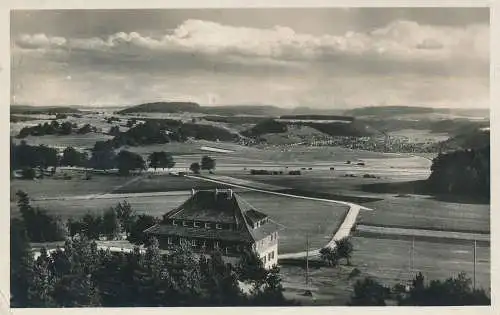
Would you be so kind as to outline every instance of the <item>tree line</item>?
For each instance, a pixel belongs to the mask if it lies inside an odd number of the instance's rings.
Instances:
[[[412,280],[410,286],[400,282],[392,287],[388,287],[381,284],[373,278],[369,277],[355,281],[352,295],[348,305],[355,306],[386,306],[389,299],[396,302],[400,306],[456,306],[479,305],[491,305],[491,300],[487,293],[482,289],[475,289],[472,285],[471,279],[464,273],[460,273],[455,277],[450,277],[444,280],[431,280],[426,284],[424,275],[419,271]]]
[[[85,238],[75,239],[67,239],[63,247],[57,249],[49,254],[46,249],[42,249],[38,258],[34,258],[29,239],[22,219],[11,224],[11,307],[142,307],[177,306],[284,306],[297,304],[284,298],[279,269],[266,270],[257,255],[251,252],[246,253],[247,258],[235,266],[225,264],[220,253],[216,252],[208,257],[195,255],[188,246],[180,246],[167,253],[161,252],[157,240],[152,238],[143,252],[137,247],[130,253],[98,249],[96,243]],[[245,293],[239,286],[243,281],[252,288]]]
[[[165,168],[169,169],[175,166],[175,161],[171,153],[163,151],[153,152],[148,156],[147,161],[139,154],[125,150],[121,150],[117,155],[114,150],[108,143],[101,141],[97,142],[92,149],[90,156],[85,152],[81,152],[72,147],[67,147],[60,156],[57,150],[43,145],[35,146],[28,145],[24,140],[18,145],[11,141],[10,158],[10,162],[11,172],[21,169],[23,177],[29,179],[33,179],[36,175],[34,168],[37,168],[42,171],[52,167],[52,174],[58,166],[70,166],[83,167],[106,170],[116,168],[119,170],[119,174],[124,175],[128,175],[131,171],[136,170],[140,171],[146,169],[148,165],[156,170],[158,168]]]
[[[132,119],[127,122],[129,129],[125,131],[121,131],[116,127],[111,127],[108,133],[114,137],[108,141],[111,147],[116,148],[123,146],[136,146],[154,144],[163,144],[171,142],[184,142],[190,138],[202,140],[215,141],[234,141],[238,140],[238,136],[223,128],[217,127],[212,125],[198,124],[190,122],[183,122],[178,120],[166,119],[152,119],[144,118],[145,123],[137,123]]]
[[[431,168],[431,174],[427,182],[430,189],[436,193],[446,193],[471,195],[490,199],[490,145],[479,149],[472,149],[460,150],[444,154],[440,154],[433,160]]]
[[[80,219],[69,218],[65,223],[59,217],[48,214],[46,210],[31,205],[28,194],[22,191],[18,191],[16,195],[18,199],[17,203],[26,232],[30,240],[34,242],[48,242],[61,241],[68,237],[83,237],[90,240],[98,240],[102,238],[109,240],[120,239],[123,234],[128,241],[134,244],[139,245],[145,244],[147,240],[143,231],[148,228],[159,222],[159,219],[153,216],[144,214],[137,214],[127,201],[119,202],[116,206],[104,211],[102,215],[88,212]]]
[[[92,132],[97,132],[97,127],[86,124],[79,128],[77,124],[67,121],[60,123],[56,120],[52,120],[49,124],[49,122],[41,123],[35,126],[27,127],[22,128],[16,138],[24,138],[28,136],[59,135],[69,135],[73,133],[80,134],[86,134]]]

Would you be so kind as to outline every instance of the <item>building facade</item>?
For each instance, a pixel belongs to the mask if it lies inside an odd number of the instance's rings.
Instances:
[[[161,223],[155,225],[145,230],[146,235],[157,237],[161,249],[168,249],[181,244],[186,244],[192,247],[193,251],[201,255],[209,255],[215,251],[219,251],[227,263],[236,264],[245,251],[254,251],[258,254],[267,269],[277,264],[278,250],[278,234],[279,226],[265,214],[255,209],[230,189],[216,189],[214,190],[192,190],[191,197],[178,207],[165,214]]]

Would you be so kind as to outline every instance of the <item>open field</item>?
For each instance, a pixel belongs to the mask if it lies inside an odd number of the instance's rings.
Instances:
[[[362,212],[358,219],[359,224],[389,226],[428,229],[449,230],[451,231],[490,232],[490,205],[474,204],[463,204],[439,201],[429,197],[412,195],[404,198],[400,197],[387,196],[384,200],[373,202],[366,205],[375,210],[371,212]]]
[[[432,279],[443,280],[450,277],[456,277],[459,272],[466,272],[468,277],[473,278],[473,244],[467,245],[415,241],[414,246],[413,273],[409,271],[411,241],[378,239],[359,237],[353,237],[354,251],[351,267],[343,265],[336,268],[314,266],[312,263],[309,271],[310,288],[313,293],[315,300],[301,295],[306,290],[305,281],[305,265],[282,265],[280,269],[286,296],[301,301],[303,305],[345,305],[353,291],[352,287],[356,280],[369,276],[376,279],[385,285],[392,286],[397,283],[406,283],[419,271],[423,273],[427,283]],[[490,286],[490,260],[489,247],[477,246],[476,275],[476,286],[488,290]],[[362,273],[355,278],[349,279],[348,274],[354,268],[359,269]]]
[[[197,189],[212,189],[216,187],[221,188],[226,187],[223,185],[219,185],[191,178],[166,175],[160,175],[156,176],[144,176],[128,185],[124,186],[113,191],[115,193],[131,193],[154,192],[175,191]]]
[[[87,180],[80,179],[81,175],[69,180],[48,178],[33,180],[21,180],[15,179],[10,181],[10,197],[12,201],[17,191],[21,190],[27,193],[32,198],[42,198],[56,196],[66,196],[79,195],[94,194],[110,192],[114,189],[135,178],[132,177],[124,179],[124,178],[116,176],[103,176],[93,175],[91,179]]]
[[[100,133],[90,133],[79,135],[80,134],[62,135],[61,136],[55,135],[31,136],[21,139],[14,139],[15,143],[19,143],[24,139],[28,145],[39,145],[43,144],[52,147],[60,147],[64,148],[70,146],[77,148],[81,148],[88,149],[92,148],[97,141],[105,141],[112,138],[111,136]]]
[[[388,284],[393,284],[405,279],[410,279],[409,268],[410,260],[409,256],[412,242],[408,240],[397,240],[353,237],[354,250],[352,263],[363,272],[375,277]],[[456,275],[460,272],[466,272],[471,279],[473,275],[473,243],[467,244],[456,244],[414,241],[413,272],[421,271],[428,279],[443,279]],[[477,286],[488,290],[490,286],[490,247],[477,245],[476,276]]]

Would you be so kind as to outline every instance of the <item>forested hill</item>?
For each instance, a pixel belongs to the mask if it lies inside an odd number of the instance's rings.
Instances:
[[[157,113],[165,113],[188,112],[201,112],[201,107],[199,104],[191,102],[156,102],[152,103],[147,103],[127,108],[117,112],[121,114],[132,113],[148,112]]]
[[[478,129],[473,131],[459,134],[444,141],[440,142],[435,145],[438,151],[446,152],[458,150],[469,149],[481,149],[485,147],[490,145],[490,130],[485,130]]]

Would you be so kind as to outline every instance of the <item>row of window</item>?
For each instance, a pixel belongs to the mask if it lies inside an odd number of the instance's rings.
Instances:
[[[213,228],[214,224],[213,223],[205,222],[206,223],[196,221],[178,220],[172,220],[172,225],[175,226],[193,227],[198,228],[205,227],[203,228],[209,229]],[[215,229],[222,229],[222,224],[218,223],[215,223]]]
[[[269,261],[273,260],[275,256],[275,251],[273,251],[269,253],[268,254],[263,256],[262,259],[263,263],[265,264],[267,259],[267,261]]]
[[[174,242],[174,238],[170,237],[167,238],[167,242],[169,245],[178,244],[185,244],[193,246],[191,247],[211,248],[219,250],[219,249],[223,249],[226,253],[230,250],[234,250],[238,252],[240,252],[244,250],[244,246],[242,245],[233,245],[235,246],[221,248],[220,243],[219,241],[215,241],[211,242],[211,241],[192,239],[182,238],[177,238],[178,242]]]

